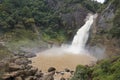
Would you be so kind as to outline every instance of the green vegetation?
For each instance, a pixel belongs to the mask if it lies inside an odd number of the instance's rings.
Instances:
[[[12,53],[5,47],[0,44],[0,60],[4,59],[11,56]]]
[[[115,0],[114,2],[113,0],[113,4],[115,7],[115,16],[113,20],[113,26],[109,32],[110,33],[112,37],[119,38],[120,38],[120,4],[119,6],[120,2],[119,0]]]
[[[53,5],[51,1],[49,4],[46,0],[0,0],[0,41],[9,41],[6,46],[6,47],[0,45],[0,60],[5,58],[7,56],[5,55],[10,56],[11,54],[12,53],[8,50],[14,51],[18,51],[21,47],[33,47],[37,45],[37,46],[43,44],[42,40],[46,42],[56,42],[61,43],[67,40],[71,34],[69,33],[74,33],[75,27],[71,28],[67,26],[66,27],[67,23],[63,20],[62,16],[66,14],[71,13],[80,8],[82,8],[88,10],[88,12],[96,13],[97,12],[101,12],[111,3],[114,10],[115,16],[112,20],[108,21],[105,22],[108,23],[112,23],[113,27],[108,31],[104,30],[99,30],[102,35],[102,37],[104,37],[103,35],[108,35],[114,38],[120,39],[120,0],[105,0],[105,2],[103,5],[95,1],[89,0],[53,0]],[[75,73],[71,80],[120,80],[120,57],[116,57],[114,58],[100,61],[99,63],[92,67],[78,65],[76,69]],[[91,41],[94,42],[100,39],[101,35],[94,38],[96,39]],[[76,21],[74,20],[72,24],[74,26],[76,26]],[[69,14],[66,18],[71,16],[71,14]],[[57,2],[58,3],[60,4],[56,6]],[[39,43],[39,39],[41,39],[40,41]]]
[[[87,65],[86,67],[81,65],[78,65],[76,68],[75,74],[74,75],[71,80],[89,80],[89,79],[91,76],[91,71],[92,71]]]
[[[120,78],[120,57],[113,57],[115,58],[99,61],[101,62],[97,62],[99,63],[92,67],[84,66],[80,66],[82,65],[77,66],[75,73],[72,79],[70,80],[119,80]]]
[[[109,24],[110,22],[112,24],[112,28],[108,31],[106,31],[107,33],[110,37],[119,39],[120,37],[120,7],[119,3],[120,5],[120,0],[105,0],[104,6],[103,4],[101,10],[102,12],[110,3],[111,5],[111,11],[113,8],[113,13],[115,14],[114,18],[112,20],[105,22]],[[104,29],[103,31],[105,31]]]
[[[9,32],[13,33],[13,36],[15,36],[15,38],[19,38],[23,39],[24,38],[31,38],[29,37],[30,33],[33,35],[32,40],[36,34],[37,37],[38,35],[38,34],[42,33],[46,34],[50,36],[50,38],[55,38],[57,37],[56,34],[54,36],[54,33],[56,33],[59,35],[60,33],[61,35],[60,30],[62,30],[62,27],[58,25],[60,21],[60,16],[59,18],[58,14],[55,14],[54,11],[47,6],[45,1],[43,0],[42,1],[38,0],[11,0],[13,1],[9,0],[2,0],[2,2],[0,4],[0,24],[1,28],[5,34]],[[65,32],[61,33],[64,34],[64,33]]]
[[[52,2],[48,3],[44,0],[1,0],[0,5],[0,28],[3,34],[9,36],[6,40],[11,40],[9,39],[15,40],[26,39],[30,39],[32,40],[38,38],[38,36],[42,38],[43,40],[47,41],[51,40],[52,41],[64,42],[68,37],[69,30],[67,30],[66,26],[60,15],[60,13],[64,13],[63,14],[72,12],[75,10],[70,7],[69,8],[66,6],[77,4],[81,5],[83,7],[87,8],[89,11],[96,12],[99,7],[100,4],[96,3],[98,2],[87,0],[70,0],[62,1],[63,3],[64,4],[57,9],[57,10],[53,8],[50,6],[48,5]],[[55,0],[55,2],[57,2],[59,3],[60,1]]]

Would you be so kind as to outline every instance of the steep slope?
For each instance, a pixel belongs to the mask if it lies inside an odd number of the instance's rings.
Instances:
[[[104,9],[102,11],[99,15],[98,20],[97,18],[96,28],[96,32],[97,33],[93,34],[92,38],[91,43],[92,44],[96,45],[96,43],[101,44],[104,46],[105,46],[106,50],[105,54],[106,52],[110,57],[114,55],[119,55],[120,49],[120,44],[119,46],[120,42],[120,31],[119,29],[120,25],[119,26],[120,17],[119,19],[120,14],[119,16],[120,7],[119,5],[120,1],[118,0],[109,0],[108,2],[103,5]]]
[[[31,1],[26,0],[22,1],[18,0],[2,0],[0,4],[0,12],[1,10],[0,17],[0,24],[2,32],[2,33],[7,35],[7,38],[12,38],[14,37],[19,39],[16,40],[27,38],[34,40],[34,38],[42,38],[43,40],[48,41],[50,40],[54,42],[55,40],[61,43],[62,41],[63,43],[66,39],[69,40],[79,27],[83,25],[84,24],[84,20],[88,12],[94,12],[98,9],[100,4],[94,1],[86,0],[80,0],[82,1],[76,0],[65,0],[67,1],[61,0],[62,1],[56,0],[40,0],[42,1],[36,0],[29,0]],[[31,38],[29,35],[29,34],[33,35]],[[22,34],[26,34],[25,36]],[[18,36],[19,34],[19,37]]]
[[[0,5],[0,41],[3,42],[8,42],[7,45],[8,48],[14,48],[11,50],[16,50],[25,48],[29,46],[29,48],[37,46],[37,50],[42,47],[44,46],[45,48],[52,44],[56,44],[59,45],[67,41],[71,41],[71,40],[76,32],[78,28],[79,28],[84,24],[84,20],[87,14],[87,13],[91,12],[92,13],[98,10],[100,4],[94,1],[86,0],[43,0],[1,0]],[[48,43],[48,45],[43,43]]]

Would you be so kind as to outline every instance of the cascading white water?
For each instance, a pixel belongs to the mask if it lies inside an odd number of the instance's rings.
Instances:
[[[61,71],[62,70],[66,68],[69,68],[75,70],[75,67],[79,64],[85,65],[92,64],[97,61],[96,57],[86,54],[89,53],[85,51],[87,51],[85,48],[85,46],[89,36],[89,32],[90,28],[94,21],[95,15],[89,15],[87,18],[85,25],[80,28],[75,36],[71,45],[64,45],[60,47],[53,47],[45,51],[41,52],[40,52],[39,56],[36,56],[38,57],[32,59],[33,62],[35,62],[31,64],[34,66],[36,66],[45,71],[48,68],[52,66],[56,67],[57,69]],[[98,52],[96,50],[96,53],[92,52],[95,54]],[[94,49],[97,50],[99,49]],[[74,55],[77,54],[79,55]]]
[[[78,30],[76,35],[75,35],[73,39],[72,44],[69,48],[69,52],[77,54],[85,52],[85,46],[87,42],[89,35],[89,31],[94,21],[94,18],[98,17],[97,16],[97,15],[96,13],[95,15],[89,14],[86,19],[86,21],[84,25]]]

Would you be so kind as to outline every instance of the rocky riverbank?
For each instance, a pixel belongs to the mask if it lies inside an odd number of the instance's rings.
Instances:
[[[43,72],[43,71],[35,67],[31,66],[32,61],[28,59],[29,58],[23,55],[15,55],[11,58],[8,58],[0,61],[0,70],[1,68],[0,73],[0,78],[3,80],[54,80],[52,79],[60,80],[58,79],[63,80],[65,80],[64,76],[67,76],[67,78],[71,76],[72,76],[74,71],[70,70],[66,68],[65,70],[61,71],[57,71],[56,68],[52,67],[49,67],[47,71],[48,72]]]

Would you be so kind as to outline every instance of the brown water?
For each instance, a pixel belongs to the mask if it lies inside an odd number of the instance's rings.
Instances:
[[[95,58],[88,55],[85,55],[81,54],[83,55],[78,54],[80,55],[73,54],[69,54],[55,55],[47,55],[40,53],[42,54],[38,54],[37,57],[35,57],[31,59],[32,61],[32,65],[45,72],[46,72],[49,67],[54,67],[58,70],[56,71],[62,71],[66,68],[68,68],[72,70],[75,70],[76,66],[80,64],[83,65],[87,65],[95,63],[96,59]]]

